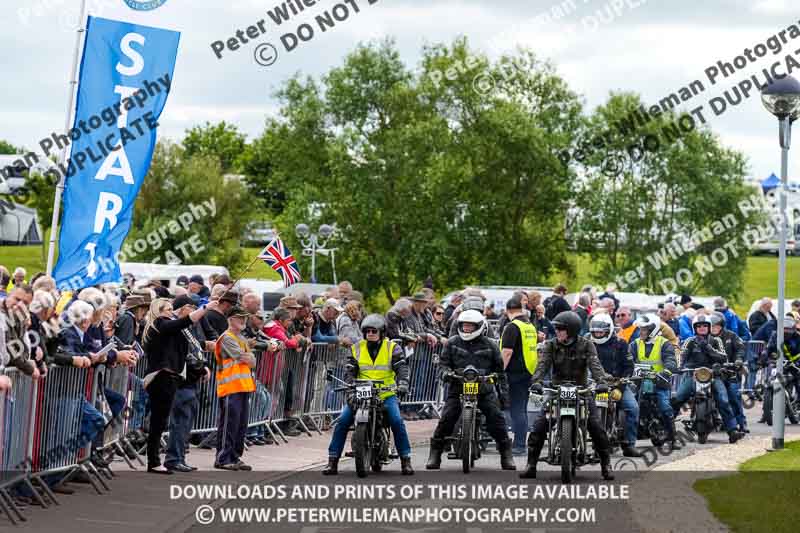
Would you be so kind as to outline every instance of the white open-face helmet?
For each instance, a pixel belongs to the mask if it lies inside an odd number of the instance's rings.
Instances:
[[[601,313],[591,318],[589,329],[591,340],[596,344],[604,344],[612,338],[615,330],[613,320],[607,313]],[[595,336],[595,333],[602,333],[602,336]]]
[[[639,329],[641,339],[646,342],[652,341],[660,332],[661,320],[657,314],[649,313],[637,318],[635,324]]]
[[[461,338],[466,341],[472,340],[482,335],[486,327],[485,319],[483,314],[476,310],[467,310],[460,313],[457,319],[458,327],[458,333]],[[473,331],[469,333],[464,332],[463,327],[464,323],[470,323],[476,325]]]

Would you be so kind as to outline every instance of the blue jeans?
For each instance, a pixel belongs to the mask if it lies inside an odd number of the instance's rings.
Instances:
[[[80,426],[80,434],[78,444],[78,448],[82,448],[95,439],[102,431],[105,426],[106,422],[102,414],[92,405],[87,400],[82,400],[82,414]]]
[[[259,420],[267,420],[271,402],[269,393],[262,383],[256,382],[256,390],[252,395],[250,399],[250,412],[255,419]],[[263,437],[265,434],[264,424],[250,426],[247,432],[247,437]]]
[[[670,401],[671,395],[671,389],[655,388],[654,391],[655,398],[658,411],[668,436],[673,437],[674,435],[674,425],[673,420],[675,415]],[[640,404],[643,403],[640,398]]]
[[[402,457],[409,457],[411,453],[411,447],[409,438],[402,418],[400,414],[399,403],[396,396],[393,395],[384,400],[384,408],[385,412],[388,417],[391,429],[394,436],[395,444],[398,454]],[[337,423],[329,448],[329,457],[338,458],[341,456],[345,445],[349,428],[354,423],[354,414],[349,405],[345,405]]]
[[[723,419],[724,426],[726,431],[731,431],[737,429],[737,422],[730,404],[726,388],[721,379],[715,378],[712,383],[712,387],[717,404],[717,407]],[[676,396],[675,401],[677,405],[681,405],[687,401],[694,393],[695,387],[695,378],[686,376],[681,383]]]
[[[175,394],[169,418],[169,436],[164,465],[171,466],[185,462],[185,449],[199,406],[195,387],[187,387],[185,388],[178,388]]]
[[[523,377],[517,376],[509,377],[510,404],[510,411],[512,426],[512,430],[514,434],[513,445],[514,448],[522,449],[526,448],[526,441],[528,426],[527,404],[528,400],[530,384],[530,375],[526,374]]]
[[[735,380],[728,380],[724,382],[732,411],[738,423],[739,427],[744,428],[746,427],[746,420],[741,399],[740,387],[738,378]]]
[[[630,386],[626,386],[624,390],[622,398],[619,403],[626,416],[625,419],[625,441],[630,446],[635,446],[637,440],[639,417],[639,407],[634,392]]]

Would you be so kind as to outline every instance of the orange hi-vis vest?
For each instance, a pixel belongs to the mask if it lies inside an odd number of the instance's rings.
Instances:
[[[235,340],[245,354],[249,351],[247,343],[241,340],[234,334],[230,330],[226,330],[223,336],[218,339],[215,345],[215,353],[217,368],[216,372],[217,396],[222,397],[237,393],[255,391],[255,383],[252,376],[250,367],[245,363],[232,358],[223,358],[222,353],[222,340],[226,334]]]
[[[623,328],[619,331],[618,336],[623,339],[627,343],[629,343],[631,337],[637,328],[637,326],[632,323],[629,327]]]

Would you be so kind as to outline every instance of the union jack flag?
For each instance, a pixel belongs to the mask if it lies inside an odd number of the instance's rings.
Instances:
[[[288,249],[279,237],[276,237],[262,250],[258,257],[266,262],[270,267],[281,275],[283,279],[285,288],[302,280],[296,261]]]

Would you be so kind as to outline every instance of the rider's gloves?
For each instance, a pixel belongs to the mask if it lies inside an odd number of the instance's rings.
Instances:
[[[609,389],[608,385],[604,383],[598,383],[595,388],[595,392],[599,394],[602,393],[606,393],[610,390]]]
[[[443,371],[441,377],[442,381],[447,382],[449,382],[451,378],[456,374],[453,370],[448,369]]]
[[[399,381],[397,387],[396,391],[398,399],[402,400],[406,398],[409,392],[409,386],[408,382],[404,381]]]
[[[657,374],[657,378],[666,384],[671,386],[671,380],[672,372],[666,369],[664,369]]]
[[[532,392],[539,395],[543,394],[543,387],[541,383],[533,383],[530,388],[530,392]]]

